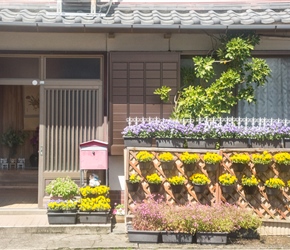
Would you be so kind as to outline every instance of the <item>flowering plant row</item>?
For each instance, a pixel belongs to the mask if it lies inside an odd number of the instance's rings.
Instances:
[[[214,138],[218,139],[221,138],[230,138],[268,140],[287,138],[290,136],[290,127],[279,122],[275,122],[271,124],[266,124],[263,126],[255,126],[251,127],[239,126],[231,123],[227,124],[220,124],[216,122],[185,123],[169,119],[165,119],[161,120],[155,120],[125,127],[121,134],[125,137],[152,138],[193,138],[197,139]]]
[[[245,208],[240,208],[236,206],[228,204],[217,204],[213,206],[209,206],[198,204],[194,204],[190,203],[182,206],[176,206],[167,204],[162,197],[149,197],[148,199],[136,204],[133,214],[132,224],[134,229],[139,230],[162,231],[170,231],[193,234],[197,231],[202,232],[232,232],[241,228],[250,229],[257,229],[261,224],[261,220],[252,211]]]

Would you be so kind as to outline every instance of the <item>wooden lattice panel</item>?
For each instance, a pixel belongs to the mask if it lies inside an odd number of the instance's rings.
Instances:
[[[128,215],[132,211],[135,202],[139,202],[145,199],[151,194],[149,185],[146,180],[147,175],[157,172],[163,178],[162,187],[158,192],[165,198],[167,202],[175,204],[198,203],[210,205],[220,202],[225,202],[243,207],[247,207],[252,209],[261,217],[265,219],[269,219],[290,220],[290,191],[287,187],[276,196],[270,196],[266,194],[263,183],[268,179],[272,177],[280,177],[286,184],[290,177],[290,171],[280,173],[274,161],[265,172],[257,172],[253,164],[249,163],[241,172],[234,171],[230,160],[230,156],[235,153],[247,153],[250,157],[254,153],[262,153],[263,150],[246,149],[228,150],[205,150],[161,148],[135,148],[131,150],[126,150],[128,162],[125,167],[125,176],[127,180],[131,173],[137,173],[141,178],[141,184],[137,192],[125,192],[126,195],[125,200],[127,201]],[[233,193],[229,194],[223,194],[218,183],[218,177],[222,174],[227,172],[233,174],[238,178],[238,182]],[[195,193],[193,186],[189,178],[193,173],[203,173],[209,177],[211,181],[206,190],[201,194]],[[223,160],[216,172],[208,172],[202,156],[207,152],[217,152],[223,156]],[[253,195],[248,195],[244,190],[241,181],[243,175],[251,175],[253,174],[261,181],[257,189]],[[180,155],[186,151],[199,154],[199,159],[192,170],[187,170],[180,159]],[[162,164],[158,159],[158,153],[171,152],[175,157],[174,166],[172,170],[163,170]],[[176,175],[181,175],[186,178],[186,182],[181,192],[174,193],[167,179]],[[136,158],[136,154],[143,149],[151,152],[154,156],[153,162],[141,170],[141,165]],[[269,148],[268,152],[273,155],[278,152],[275,148],[272,152]],[[282,151],[288,151],[283,149]]]

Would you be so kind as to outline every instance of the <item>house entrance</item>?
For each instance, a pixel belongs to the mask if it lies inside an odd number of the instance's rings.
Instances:
[[[39,142],[35,152],[38,153],[37,180],[37,199],[38,207],[42,207],[43,198],[45,194],[44,190],[46,185],[49,181],[58,177],[62,177],[69,176],[76,180],[80,180],[79,161],[79,143],[94,139],[101,140],[106,140],[104,130],[103,102],[104,98],[103,87],[103,73],[101,72],[103,61],[102,57],[92,56],[81,57],[36,55],[35,57],[38,64],[31,64],[30,68],[37,66],[39,70],[37,74],[32,70],[27,70],[34,73],[24,78],[20,78],[21,74],[12,79],[13,74],[7,78],[3,79],[0,72],[0,90],[1,99],[0,116],[2,120],[0,127],[1,134],[7,129],[4,117],[8,117],[9,121],[13,121],[11,124],[17,129],[24,130],[26,109],[23,104],[27,99],[24,93],[27,88],[30,88],[37,93],[39,100],[39,111],[38,115],[30,113],[29,118],[37,118],[37,122],[36,127],[28,131],[29,135],[21,152],[27,163],[34,149],[31,141],[37,126],[39,129]],[[3,60],[8,56],[0,57],[0,65]],[[6,150],[1,146],[0,155]],[[33,113],[33,107],[29,110]],[[16,63],[13,58],[12,62]],[[23,171],[29,170],[24,168]],[[10,96],[6,93],[11,93]]]

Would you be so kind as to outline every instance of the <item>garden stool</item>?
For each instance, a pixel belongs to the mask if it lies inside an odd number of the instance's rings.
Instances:
[[[17,169],[21,169],[19,168],[24,169],[25,167],[25,158],[18,158],[17,165]]]
[[[10,158],[10,164],[9,165],[11,166],[9,166],[11,170],[13,168],[11,167],[16,168],[16,159],[14,158]]]
[[[1,169],[8,169],[8,165],[7,158],[0,158],[0,165]]]

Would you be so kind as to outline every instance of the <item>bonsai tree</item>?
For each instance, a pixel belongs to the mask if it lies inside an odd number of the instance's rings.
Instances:
[[[236,105],[239,100],[245,100],[250,103],[255,102],[254,91],[254,86],[261,86],[265,84],[270,73],[270,69],[265,60],[251,56],[251,52],[259,42],[259,36],[252,34],[242,34],[238,35],[228,35],[220,37],[219,42],[219,47],[210,51],[211,55],[205,57],[199,56],[193,57],[194,67],[194,72],[183,70],[186,74],[183,78],[184,84],[182,88],[176,94],[174,100],[174,108],[171,117],[176,119],[189,118],[195,119],[199,117],[219,117],[226,113],[230,113],[232,107]],[[167,102],[170,100],[169,95],[171,90],[168,86],[163,86],[155,90],[154,94],[159,95],[162,101]],[[221,74],[217,74],[216,65],[218,64],[223,68]]]
[[[13,158],[16,155],[17,151],[17,147],[24,144],[26,137],[27,139],[28,134],[25,132],[20,130],[16,130],[10,127],[7,131],[2,134],[1,139],[1,143],[9,148],[9,158]]]

